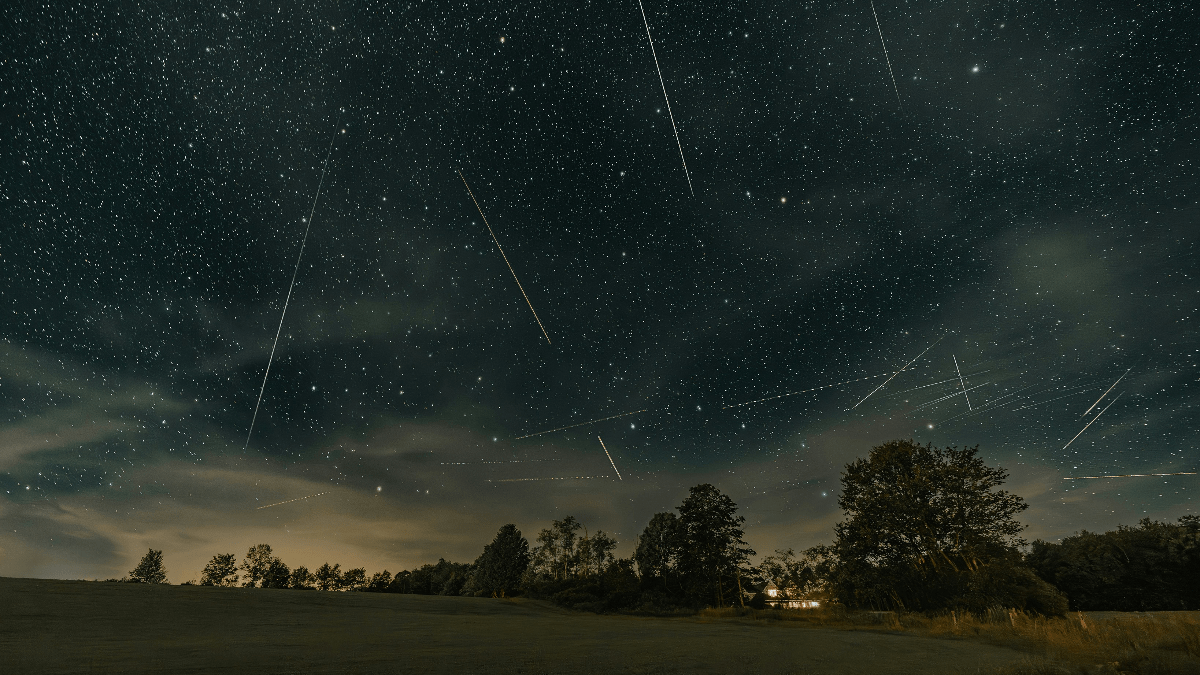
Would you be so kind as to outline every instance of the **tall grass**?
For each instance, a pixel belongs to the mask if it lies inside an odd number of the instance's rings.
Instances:
[[[982,614],[954,612],[933,616],[923,614],[884,612],[850,612],[836,606],[810,610],[754,609],[730,608],[701,610],[697,615],[700,620],[736,617],[756,621],[795,621],[833,628],[900,631],[926,636],[953,639],[974,639],[1031,653],[1032,660],[1018,667],[997,671],[994,675],[1053,675],[1084,672],[1109,673],[1125,672],[1140,675],[1200,675],[1200,612],[1158,612],[1101,616],[1073,613],[1065,617],[1045,617],[1014,610],[997,608]]]

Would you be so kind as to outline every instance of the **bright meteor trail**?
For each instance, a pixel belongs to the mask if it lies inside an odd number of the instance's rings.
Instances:
[[[928,351],[945,337],[944,335],[928,347],[916,357],[899,370],[897,371],[883,383],[853,406],[850,410],[857,408],[862,403],[882,388],[901,372],[903,371]]]
[[[289,503],[323,495],[330,493],[327,491],[325,492],[319,493],[312,495],[307,496],[272,504],[259,507],[255,510],[259,510]]]
[[[458,172],[480,215],[488,229],[494,242],[502,256],[530,309],[534,316],[548,343],[552,343],[540,319],[536,313],[513,268],[486,219],[480,206],[474,196],[461,171]]]
[[[306,229],[295,266],[288,292],[286,296],[279,324],[262,383],[243,450],[245,451],[248,447],[263,396],[274,354],[278,343],[287,309],[295,284],[303,253],[313,220],[317,203],[326,173],[334,141],[337,136],[336,132],[330,142],[316,193],[311,207]],[[342,133],[346,132],[343,128]]]
[[[877,13],[872,0],[871,5],[878,31],[881,39],[881,43],[892,81],[897,98],[898,104],[902,105],[895,78],[887,51]]]
[[[519,440],[573,428],[601,422],[647,411],[648,409],[639,410],[588,421],[553,429],[529,434],[519,437],[517,437],[513,440]]]
[[[1095,403],[1084,412],[1081,416],[1085,416],[1090,413],[1107,394],[1112,391],[1112,389],[1132,370],[1129,369],[1113,383]]]
[[[694,198],[694,191],[682,149],[673,115],[659,64],[642,2],[638,0],[640,9],[642,14],[657,71],[664,94],[664,97],[681,157],[681,159],[691,194]]]
[[[1171,473],[1136,474],[1098,476],[1063,477],[1063,480],[1098,479],[1107,478],[1142,477],[1155,477],[1181,475],[1197,475],[1197,472],[1175,472]]]
[[[624,481],[620,474],[618,470],[601,437],[598,435],[597,437],[606,455],[610,461],[610,463],[614,469],[619,480]]]
[[[1074,437],[1067,444],[1063,446],[1064,450],[1075,440],[1102,415],[1110,407],[1118,400],[1123,393],[1123,392],[1115,398],[1103,409],[1098,413],[1096,417],[1092,420]]]

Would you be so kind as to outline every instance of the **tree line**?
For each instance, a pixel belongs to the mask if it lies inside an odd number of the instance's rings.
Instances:
[[[846,518],[835,526],[834,542],[802,551],[778,550],[753,564],[735,502],[711,484],[696,485],[675,511],[655,514],[638,538],[631,558],[614,557],[618,542],[599,529],[593,532],[571,515],[553,522],[529,542],[514,524],[505,524],[472,563],[439,562],[392,574],[386,570],[368,576],[364,568],[346,569],[326,563],[312,572],[302,566],[291,569],[265,544],[252,545],[240,564],[233,553],[216,554],[204,568],[198,585],[498,597],[523,595],[591,611],[669,611],[710,606],[763,606],[779,600],[804,600],[870,609],[931,612],[951,610],[982,611],[1001,605],[1054,616],[1070,610],[1200,609],[1200,518],[1186,515],[1175,525],[1144,520],[1137,526],[1100,534],[1082,532],[1057,544],[1022,540],[1016,515],[1028,507],[1021,497],[1000,489],[1008,475],[1002,468],[986,466],[974,448],[940,448],[898,439],[873,448],[868,456],[845,466],[838,503]],[[126,580],[164,584],[162,552],[151,549]],[[774,598],[763,593],[773,583]]]

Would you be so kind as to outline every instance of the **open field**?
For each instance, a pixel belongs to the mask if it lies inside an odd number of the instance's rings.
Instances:
[[[847,630],[794,621],[771,621],[707,616],[680,618],[602,616],[565,611],[536,601],[360,593],[333,593],[0,578],[0,649],[5,673],[125,672],[384,673],[772,673],[816,674],[993,672],[1017,666],[1028,659],[1023,651],[973,640],[930,637],[880,630]]]

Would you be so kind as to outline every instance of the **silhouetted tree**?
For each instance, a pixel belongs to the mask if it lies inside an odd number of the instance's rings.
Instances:
[[[361,590],[366,583],[366,573],[365,568],[354,568],[345,571],[342,577],[341,589],[355,591]]]
[[[1062,540],[1061,545],[1035,540],[1026,560],[1041,578],[1055,585],[1067,595],[1072,610],[1093,611],[1101,610],[1134,611],[1200,609],[1200,517],[1192,515],[1181,517],[1176,524],[1158,522],[1143,518],[1136,527],[1119,526],[1117,530],[1098,534],[1084,531]]]
[[[485,546],[483,552],[474,564],[473,585],[476,593],[481,593],[495,597],[506,597],[520,587],[522,578],[530,563],[529,544],[514,524],[506,524],[500,528],[492,543]]]
[[[694,601],[725,606],[728,600],[744,606],[741,578],[750,556],[755,553],[744,541],[741,525],[746,519],[736,515],[736,504],[711,484],[703,484],[691,488],[689,497],[679,506],[679,526],[678,549],[675,554],[677,570],[685,582],[685,587]]]
[[[389,592],[392,581],[392,575],[386,570],[382,570],[384,571],[373,574],[363,590],[374,592]]]
[[[166,583],[166,570],[163,565],[163,556],[161,550],[149,549],[148,553],[143,556],[137,567],[128,574],[129,581],[139,583],[161,584]]]
[[[267,573],[273,559],[271,547],[267,544],[259,544],[249,548],[240,569],[245,572],[243,587],[257,587]]]
[[[324,563],[321,567],[317,569],[314,576],[317,588],[323,591],[339,590],[342,585],[342,574],[340,568],[340,564],[336,564],[331,567],[328,563]]]
[[[532,551],[531,563],[533,567],[532,572],[535,578],[546,580],[561,580],[575,577],[575,568],[578,562],[577,551],[578,532],[583,526],[571,515],[563,519],[553,521],[550,528],[541,530],[537,538],[538,545]]]
[[[299,566],[291,572],[289,579],[288,587],[293,589],[304,590],[312,590],[315,580],[314,576],[305,566]]]
[[[838,599],[849,605],[915,610],[927,610],[957,607],[978,610],[997,604],[1054,612],[1061,599],[1020,564],[1021,525],[1013,516],[1028,507],[1020,497],[997,489],[1008,476],[1004,469],[988,467],[977,455],[978,448],[937,448],[908,441],[892,441],[873,448],[868,457],[848,464],[842,478],[842,492],[838,502],[848,518],[835,526],[836,539],[832,548],[831,581]]]
[[[578,576],[583,578],[602,574],[612,562],[614,558],[612,552],[618,543],[601,530],[597,530],[595,534],[588,535],[585,527],[585,536],[580,539],[577,555],[576,571]]]
[[[209,586],[232,587],[237,585],[238,580],[236,556],[232,553],[215,555],[203,569],[201,578],[200,585]]]
[[[637,569],[643,586],[649,589],[666,590],[667,580],[674,574],[676,561],[681,546],[679,521],[675,513],[665,512],[655,514],[640,536],[633,558],[637,565]]]
[[[262,575],[261,584],[261,588],[289,588],[291,581],[291,574],[287,565],[278,557],[272,557]]]

